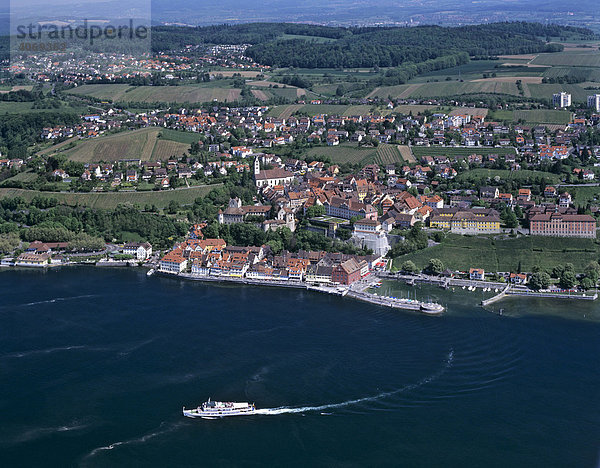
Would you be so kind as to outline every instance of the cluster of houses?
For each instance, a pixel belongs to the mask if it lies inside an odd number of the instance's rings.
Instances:
[[[188,46],[176,53],[159,53],[151,57],[109,52],[89,52],[84,55],[73,52],[60,52],[60,61],[53,54],[29,55],[11,63],[10,70],[15,73],[26,72],[33,75],[40,82],[58,81],[67,84],[75,84],[117,82],[128,79],[150,77],[154,73],[160,73],[164,80],[174,80],[185,74],[192,72],[203,72],[205,66],[214,66],[238,69],[268,69],[268,66],[261,66],[243,54],[249,45],[242,45],[220,45],[204,47],[203,54],[198,57],[197,50],[200,46]]]
[[[188,238],[166,254],[159,262],[159,271],[174,274],[188,272],[195,276],[204,276],[238,278],[249,278],[268,281],[293,281],[320,284],[334,284],[349,285],[369,275],[374,269],[383,268],[385,264],[380,255],[357,256],[321,251],[301,251],[294,253],[284,251],[277,255],[273,254],[268,246],[254,247],[227,246],[223,239],[196,239]]]
[[[25,250],[14,259],[13,263],[15,266],[34,267],[39,267],[56,266],[66,264],[70,255],[69,242],[43,242],[38,240],[30,243]],[[150,243],[146,242],[139,243],[134,242],[123,245],[122,254],[132,256],[135,261],[146,261],[152,256],[152,247]]]

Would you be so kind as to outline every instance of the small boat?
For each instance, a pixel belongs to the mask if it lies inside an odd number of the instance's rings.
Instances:
[[[209,397],[208,401],[193,409],[187,409],[183,406],[183,415],[192,418],[216,419],[233,416],[244,416],[253,414],[256,410],[255,405],[246,402],[242,403],[238,402],[225,402],[211,401]]]
[[[147,276],[152,276],[155,272],[155,270],[153,269],[151,269],[147,272]]]

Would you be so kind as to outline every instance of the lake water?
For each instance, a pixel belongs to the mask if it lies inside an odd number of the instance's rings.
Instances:
[[[386,281],[381,291],[392,295],[409,294],[438,300],[449,308],[444,316],[432,317],[381,308],[349,299],[296,290],[205,284],[157,276],[147,277],[144,270],[75,267],[49,271],[13,270],[0,272],[0,466],[294,466],[597,467],[600,450],[600,304],[581,301],[545,301],[511,298],[494,306],[506,309],[502,317],[478,306],[482,293],[409,287]],[[182,418],[182,406],[194,407],[209,397],[220,400],[255,402],[258,408],[280,408],[271,414],[212,421]]]

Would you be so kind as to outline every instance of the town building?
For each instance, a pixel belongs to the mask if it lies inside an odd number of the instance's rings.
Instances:
[[[352,258],[345,261],[333,268],[331,279],[332,282],[347,285],[349,285],[361,279],[361,267],[355,259]]]
[[[29,266],[40,267],[47,266],[50,262],[50,254],[46,253],[21,253],[15,261],[15,266]]]
[[[596,112],[600,112],[600,94],[595,94],[587,97],[587,103],[588,107],[593,109]]]
[[[565,108],[571,106],[571,94],[564,92],[559,92],[561,93],[557,93],[553,94],[553,106],[556,107],[561,108]]]
[[[478,268],[471,268],[469,272],[469,278],[472,280],[484,280],[485,278],[485,273],[484,269]]]
[[[273,187],[277,185],[289,185],[294,179],[294,174],[284,169],[278,168],[266,170],[261,170],[259,158],[257,157],[254,163],[254,177],[255,183],[258,188],[269,187]]]
[[[185,270],[187,266],[187,260],[183,256],[181,249],[176,249],[169,252],[160,260],[159,265],[159,270],[164,272],[173,273],[179,273]]]
[[[372,206],[372,205],[359,202],[352,199],[345,199],[337,197],[333,197],[323,204],[326,210],[326,215],[333,216],[345,219],[350,219],[354,217],[366,218],[369,219],[376,220],[378,215],[377,209]]]
[[[146,242],[147,243],[129,243],[124,246],[123,253],[126,255],[133,255],[136,259],[140,261],[144,261],[152,255],[152,248],[151,244]]]
[[[390,248],[387,236],[383,230],[381,224],[378,220],[366,219],[367,218],[354,222],[353,235],[353,239],[365,248],[372,250],[375,253],[379,255],[386,255]]]
[[[530,234],[534,236],[571,237],[590,238],[596,238],[596,221],[591,215],[565,214],[556,212],[554,213],[539,213],[535,214],[530,217]]]

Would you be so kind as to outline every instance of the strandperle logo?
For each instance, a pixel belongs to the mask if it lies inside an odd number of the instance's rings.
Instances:
[[[89,42],[89,45],[94,45],[94,42],[105,39],[112,40],[144,40],[148,39],[149,33],[149,28],[143,25],[139,25],[135,26],[133,20],[129,20],[128,24],[115,26],[111,24],[100,26],[96,24],[89,24],[89,20],[85,19],[82,24],[74,27],[72,25],[38,24],[19,25],[15,28],[17,32],[16,39],[25,41],[30,40],[34,41],[45,40],[77,40]]]

